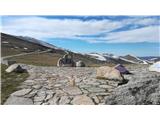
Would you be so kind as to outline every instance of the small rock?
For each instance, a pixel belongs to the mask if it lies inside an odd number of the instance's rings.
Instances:
[[[30,98],[35,96],[38,91],[36,90],[31,91],[28,95],[27,93],[24,97],[26,98]]]
[[[86,66],[84,62],[83,61],[79,61],[77,62],[76,63],[76,67],[85,67]]]
[[[109,89],[113,89],[113,86],[107,85],[99,85],[100,88]]]
[[[63,85],[61,84],[55,84],[54,87],[61,87]]]
[[[99,92],[101,93],[96,93],[96,95],[103,96],[109,96],[110,94],[111,93],[103,92]]]
[[[33,90],[31,89],[24,89],[17,91],[11,94],[11,96],[23,96],[27,94]]]
[[[43,86],[39,85],[34,85],[33,88],[38,89],[39,89]]]
[[[66,93],[62,90],[59,89],[55,91],[57,96],[64,96],[68,94]]]
[[[45,97],[45,101],[46,101],[52,98],[53,96],[53,94],[48,94],[46,98]]]
[[[65,92],[71,95],[78,95],[82,94],[82,91],[77,87],[67,87],[63,89]]]
[[[100,88],[96,87],[90,87],[92,88],[87,88],[88,91],[94,93],[101,92],[105,92],[105,89]]]
[[[97,105],[99,102],[100,102],[98,98],[95,96],[92,97],[92,98]]]
[[[49,99],[48,103],[51,105],[58,105],[59,103],[58,104],[60,97],[56,95],[52,98],[50,99]]]
[[[34,102],[40,102],[44,100],[45,98],[45,96],[35,96],[34,98]]]
[[[69,104],[70,102],[70,100],[68,96],[62,96],[60,99],[59,104],[62,105]]]
[[[32,100],[28,98],[18,97],[14,96],[10,96],[5,103],[5,105],[33,105],[33,101]]]
[[[5,71],[8,73],[10,73],[14,71],[14,72],[21,73],[25,71],[20,65],[16,64],[12,64],[12,65],[8,67]]]
[[[49,103],[44,103],[41,105],[49,105]]]
[[[74,97],[74,98],[71,103],[75,105],[94,105],[94,103],[91,98],[85,95],[81,95]]]
[[[34,105],[41,105],[43,103],[41,102],[34,102]]]
[[[89,92],[87,90],[83,89],[81,89],[83,93],[84,94],[88,94]]]

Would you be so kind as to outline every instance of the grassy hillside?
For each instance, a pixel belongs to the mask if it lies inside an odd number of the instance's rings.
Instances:
[[[2,50],[1,51],[2,57],[5,56],[19,54],[23,53],[27,53],[37,51],[44,51],[50,48],[45,47],[45,46],[30,42],[14,36],[2,33],[1,34],[1,38],[2,38],[1,42],[2,46]],[[67,53],[63,50],[59,49],[52,49],[52,51],[47,53],[42,53],[40,54],[36,53],[28,55],[26,55],[15,57],[9,58],[9,60],[14,60],[18,62],[16,63],[22,63],[35,65],[46,66],[56,66],[57,64],[58,59],[63,56],[63,55]],[[102,64],[105,62],[100,61],[85,55],[69,52],[72,54],[73,54],[74,61],[77,61],[82,60],[88,66],[95,66],[98,64]]]
[[[33,65],[44,66],[56,66],[57,64],[58,59],[61,57],[64,57],[62,56],[66,53],[60,53],[62,54],[53,52],[46,52],[48,53],[44,53],[38,54],[36,53],[28,55],[21,56],[9,58],[8,60],[13,60],[18,62],[19,63],[29,64]],[[73,54],[73,58],[75,62],[76,61],[81,60],[85,62],[86,66],[98,66],[96,65],[101,64],[104,62],[100,62],[95,59],[90,58],[79,54]]]
[[[37,51],[43,51],[48,49],[48,48],[37,44],[22,40],[22,39],[17,38],[14,36],[2,33],[1,34],[1,54],[2,56],[15,55],[13,54],[27,53]]]

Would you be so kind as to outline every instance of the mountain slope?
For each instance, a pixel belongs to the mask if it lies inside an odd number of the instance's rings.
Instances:
[[[142,64],[148,64],[147,61],[141,59],[133,55],[128,55],[121,57],[121,58],[129,60],[135,62],[133,63]]]
[[[12,55],[16,54],[27,53],[37,51],[43,51],[48,49],[48,47],[42,46],[43,45],[33,43],[19,38],[17,38],[14,36],[2,33],[1,34],[1,55],[4,56]]]
[[[72,52],[55,46],[44,42],[33,38],[27,37],[19,37],[11,35],[5,34],[6,33],[1,33],[1,51],[2,57],[7,56],[19,54],[26,53],[34,52],[39,51],[45,51],[49,49],[51,49],[51,51],[47,53],[40,54],[36,53],[28,55],[21,56],[15,57],[10,58],[10,60],[14,60],[21,63],[31,64],[42,65],[51,65],[56,66],[56,64],[59,58],[66,54],[66,52],[72,54],[75,61],[81,60],[85,62],[88,66],[96,64],[103,64],[105,63],[101,61],[90,57],[82,54]]]
[[[34,38],[21,36],[16,36],[5,34],[6,33],[1,33],[1,51],[2,57],[7,56],[18,54],[27,53],[33,52],[35,54],[25,55],[11,58],[9,58],[18,62],[29,64],[44,65],[49,65],[56,66],[58,59],[67,53],[68,53],[72,54],[74,61],[78,61],[80,60],[86,63],[87,66],[107,65],[116,64],[147,64],[147,62],[146,61],[134,56],[129,55],[123,56],[116,56],[112,54],[102,53],[104,54],[95,53],[83,54],[79,53],[75,53],[71,51],[64,49],[58,47],[40,40]],[[37,52],[46,51],[49,50],[51,50],[45,53],[41,54],[40,54]]]
[[[129,60],[116,56],[112,54],[102,53],[104,54],[94,53],[88,53],[90,54],[86,54],[89,55],[91,57],[96,59],[107,63],[122,64],[134,64],[135,62]]]
[[[47,43],[43,41],[41,41],[37,39],[25,36],[14,36],[21,39],[27,41],[37,44],[50,48],[57,49],[61,49],[51,44]]]

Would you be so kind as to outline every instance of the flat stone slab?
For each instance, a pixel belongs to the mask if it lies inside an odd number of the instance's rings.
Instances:
[[[43,86],[39,85],[34,85],[33,88],[38,89],[39,89]]]
[[[82,90],[81,92],[80,88],[76,87],[67,87],[63,89],[65,92],[71,95],[78,95],[82,94]]]
[[[74,97],[74,99],[70,102],[74,105],[94,105],[94,103],[91,98],[85,95],[81,95]]]
[[[99,85],[100,88],[109,89],[113,89],[113,86],[109,85]]]
[[[31,89],[24,89],[17,91],[11,94],[11,96],[23,96],[27,94],[33,90]]]
[[[32,100],[28,98],[18,97],[14,96],[10,96],[5,103],[5,105],[33,105],[33,101]]]
[[[62,105],[69,104],[71,100],[70,100],[68,96],[62,96],[60,99],[59,104]]]
[[[91,88],[86,88],[88,91],[92,93],[105,92],[105,89],[96,87],[89,87]]]

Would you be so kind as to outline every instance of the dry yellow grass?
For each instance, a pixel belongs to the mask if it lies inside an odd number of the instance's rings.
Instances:
[[[37,54],[38,53],[34,54],[21,56],[10,58],[10,60],[14,60],[18,63],[30,64],[32,65],[47,66],[56,66],[57,64],[58,59],[61,57],[62,57],[62,55],[55,53],[47,53]]]

